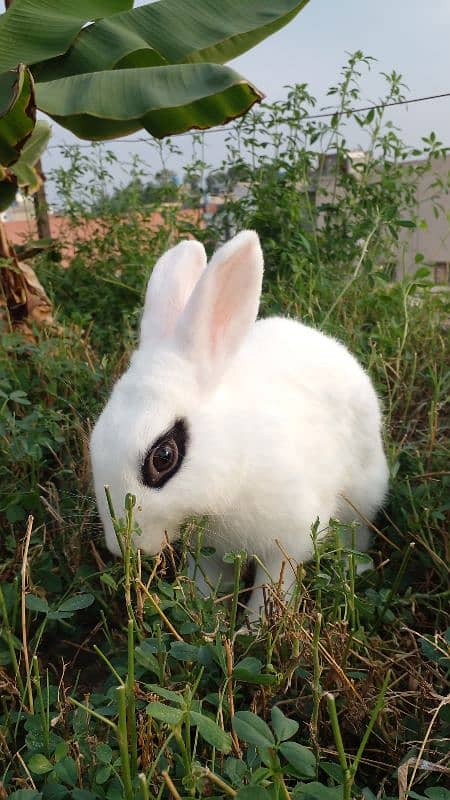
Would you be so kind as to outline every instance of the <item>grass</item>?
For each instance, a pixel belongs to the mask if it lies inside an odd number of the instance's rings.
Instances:
[[[394,283],[389,270],[397,249],[391,220],[414,217],[401,188],[401,169],[381,206],[382,192],[343,177],[345,194],[336,196],[328,226],[302,227],[304,242],[298,238],[298,219],[305,219],[307,200],[292,189],[305,165],[304,161],[284,162],[283,181],[273,150],[253,177],[250,200],[227,204],[227,225],[254,225],[261,233],[268,267],[262,313],[293,313],[344,340],[369,371],[384,402],[386,447],[391,469],[390,495],[373,528],[372,568],[359,575],[355,567],[367,557],[342,546],[342,526],[333,520],[326,549],[316,547],[313,562],[299,566],[286,554],[285,569],[295,569],[297,589],[288,603],[276,584],[266,587],[266,617],[258,630],[243,630],[237,613],[245,575],[243,554],[230,552],[226,558],[235,564],[235,585],[228,603],[214,596],[201,598],[186,571],[186,551],[209,553],[201,544],[201,521],[190,522],[179,546],[168,546],[152,560],[132,551],[133,501],[129,496],[116,521],[125,559],[117,561],[106,552],[90,486],[87,447],[90,428],[129,353],[147,272],[156,255],[179,234],[175,219],[156,240],[138,238],[136,255],[123,215],[108,215],[111,235],[78,253],[73,269],[63,273],[59,266],[43,260],[38,272],[57,305],[60,331],[37,332],[34,343],[6,331],[0,353],[1,526],[0,553],[0,796],[31,800],[234,797],[240,800],[279,798],[449,800],[450,682],[448,400],[448,293],[433,291],[426,268],[419,262],[417,275]],[[219,218],[197,234],[211,246],[224,231]],[[394,166],[375,158],[381,180],[390,185]],[[269,220],[274,206],[289,208],[290,220]],[[120,286],[100,279],[120,267]],[[130,212],[136,237],[143,209]],[[391,210],[398,195],[402,205]]]

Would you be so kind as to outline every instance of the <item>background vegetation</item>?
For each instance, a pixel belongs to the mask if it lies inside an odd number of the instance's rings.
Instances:
[[[133,0],[79,0],[76,6],[63,0],[5,0],[5,12],[0,14],[0,209],[7,208],[14,198],[18,186],[27,186],[33,191],[39,182],[39,167],[34,168],[49,136],[49,125],[36,122],[38,108],[81,138],[98,141],[126,135],[141,128],[158,138],[192,129],[205,129],[237,118],[264,96],[257,88],[225,64],[281,28],[296,16],[309,0],[280,0],[275,8],[268,0],[223,0],[220,25],[213,0],[198,0],[194,3],[165,0],[133,8]]]
[[[395,282],[394,269],[402,255],[400,232],[415,225],[414,187],[419,175],[428,172],[433,185],[433,164],[446,152],[434,134],[424,138],[422,149],[411,153],[380,109],[361,116],[350,111],[360,99],[360,76],[369,60],[357,53],[345,66],[339,83],[329,91],[340,110],[328,121],[309,119],[315,103],[304,84],[292,87],[285,101],[255,110],[230,131],[227,160],[215,174],[200,160],[188,166],[184,185],[171,187],[170,197],[141,193],[143,165],[135,162],[125,198],[105,193],[112,156],[101,147],[84,159],[81,149],[72,151],[72,168],[56,175],[67,213],[75,225],[102,216],[102,231],[78,247],[69,269],[43,256],[36,269],[57,308],[58,330],[36,331],[34,342],[5,329],[0,352],[1,536],[0,739],[2,796],[25,800],[235,797],[239,800],[294,797],[321,800],[355,797],[448,800],[449,698],[450,661],[448,513],[448,293],[433,291],[428,270],[419,253],[416,274]],[[217,598],[201,599],[184,572],[186,549],[201,547],[201,521],[193,522],[177,552],[168,546],[156,559],[139,559],[131,552],[132,502],[120,513],[124,563],[118,563],[105,551],[90,484],[87,445],[90,429],[133,345],[146,281],[157,255],[188,232],[203,240],[210,252],[218,242],[244,226],[259,231],[267,260],[262,314],[285,313],[299,317],[344,341],[368,369],[383,399],[387,448],[392,476],[388,503],[375,524],[371,569],[357,577],[355,564],[367,557],[341,550],[338,524],[333,522],[331,542],[310,564],[297,565],[298,592],[289,606],[272,586],[267,589],[267,615],[259,630],[243,632],[235,613],[245,555],[231,552],[236,578],[231,607]],[[180,210],[206,181],[226,194],[227,202],[206,228]],[[359,124],[368,158],[346,171],[346,121]],[[386,100],[403,96],[400,75],[386,77]],[[150,232],[148,224],[155,210],[162,212],[164,225]],[[326,189],[322,179],[330,152],[336,154]],[[240,201],[231,192],[238,182],[247,189]]]

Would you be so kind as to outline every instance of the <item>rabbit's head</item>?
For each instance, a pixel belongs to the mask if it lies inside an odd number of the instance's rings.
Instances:
[[[109,549],[118,555],[120,551],[108,510],[104,488],[108,485],[117,516],[123,516],[124,495],[129,492],[136,496],[135,519],[143,533],[135,543],[147,553],[156,553],[166,537],[176,538],[181,522],[193,514],[221,513],[221,506],[233,491],[231,475],[236,474],[230,453],[234,451],[213,411],[215,394],[220,390],[223,377],[256,319],[261,289],[263,258],[257,235],[250,230],[240,234],[218,250],[207,267],[204,247],[198,241],[184,241],[163,255],[154,268],[147,288],[138,349],[133,354],[129,368],[117,383],[91,435],[91,455],[96,495]]]

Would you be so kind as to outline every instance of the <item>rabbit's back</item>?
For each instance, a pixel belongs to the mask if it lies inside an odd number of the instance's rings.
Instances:
[[[274,524],[284,531],[285,538],[297,537],[301,527],[308,530],[318,515],[325,526],[331,516],[352,521],[356,514],[345,497],[368,518],[372,517],[383,501],[387,484],[387,468],[381,438],[381,417],[378,399],[369,377],[357,361],[343,345],[313,329],[289,319],[271,318],[256,322],[227,376],[217,401],[223,406],[219,414],[225,429],[230,428],[229,439],[234,438],[238,426],[240,438],[246,438],[251,480],[242,481],[246,488],[240,503],[245,510],[245,525],[238,511],[233,528],[238,531],[248,530],[250,541],[257,538],[262,545],[267,531],[267,544],[272,540]],[[311,547],[306,536],[305,548]]]
[[[368,416],[367,424],[379,427],[380,421],[379,403],[370,378],[356,359],[343,344],[313,328],[291,319],[275,317],[257,321],[236,360],[235,369],[242,379],[246,374],[258,395],[267,393],[275,397],[279,394],[288,397],[291,393],[296,402],[300,403],[299,410],[306,411],[309,406],[313,406],[324,415],[331,418],[364,412]]]

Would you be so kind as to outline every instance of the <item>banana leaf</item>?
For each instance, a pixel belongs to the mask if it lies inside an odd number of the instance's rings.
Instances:
[[[193,129],[203,129],[225,123],[243,114],[264,96],[252,84],[223,63],[246,51],[285,25],[305,6],[307,0],[221,0],[219,8],[216,0],[160,0],[135,9],[131,0],[15,0],[6,12],[0,16],[0,148],[0,164],[10,163],[18,156],[10,150],[26,140],[19,138],[19,126],[5,136],[5,115],[1,118],[1,108],[11,108],[12,89],[9,68],[21,63],[30,64],[35,80],[36,106],[83,139],[110,139],[144,129],[159,138]],[[29,111],[34,113],[31,82]],[[14,104],[19,112],[20,104],[16,97]]]
[[[19,157],[21,150],[34,128],[36,113],[31,72],[21,63],[16,69],[0,74],[0,165],[8,166],[15,162]]]
[[[217,0],[159,0],[159,1],[102,19],[84,28],[66,54],[36,66],[34,73],[38,80],[50,80],[71,75],[123,67],[140,67],[193,62],[209,62],[222,64],[242,54],[285,25],[307,4],[308,0],[258,0],[221,0],[219,11]]]
[[[39,120],[36,124],[32,134],[27,141],[22,150],[19,159],[12,165],[11,170],[16,176],[19,187],[26,187],[27,191],[31,193],[35,192],[42,183],[42,179],[35,167],[36,164],[46,148],[51,135],[51,129],[47,122]]]
[[[8,10],[0,16],[0,73],[12,68],[20,62],[30,65],[38,61],[46,60],[66,52],[86,23],[133,7],[133,0],[14,0]]]
[[[85,74],[36,85],[37,105],[59,123],[84,139],[107,139],[126,135],[142,128],[158,138],[195,128],[200,129],[209,128],[241,115],[256,101],[262,99],[262,94],[231,68],[215,64],[185,64],[163,67],[115,70]]]

